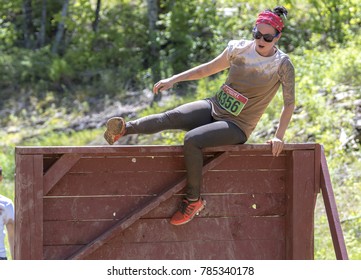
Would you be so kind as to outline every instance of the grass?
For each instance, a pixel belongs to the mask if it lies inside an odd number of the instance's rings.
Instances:
[[[355,113],[354,101],[361,98],[361,88],[359,76],[359,51],[351,44],[347,46],[341,46],[332,52],[305,51],[291,58],[297,70],[296,82],[297,109],[286,135],[286,142],[316,142],[324,145],[339,214],[347,248],[350,259],[361,260],[361,154],[360,143],[353,141],[345,142],[353,133],[352,121]],[[10,198],[14,198],[14,149],[15,145],[58,146],[91,145],[103,142],[101,129],[67,133],[53,132],[51,128],[59,128],[68,122],[61,119],[62,109],[51,108],[51,115],[47,109],[46,121],[47,125],[38,130],[22,130],[12,133],[6,133],[0,130],[0,163],[4,170],[5,178],[0,191]],[[327,260],[335,258],[332,241],[323,202],[321,195],[319,195],[315,211],[315,259]],[[282,104],[282,96],[280,92],[267,109],[249,143],[263,143],[271,137],[278,119]],[[185,97],[181,100],[173,99],[163,107],[155,106],[139,113],[140,116],[158,112],[188,101],[207,97],[213,95],[226,76],[220,74],[217,78],[201,80],[191,97]],[[183,133],[173,132],[162,132],[159,137],[153,138],[146,136],[142,136],[138,139],[140,144],[182,144]],[[13,126],[23,122],[20,116],[11,116],[10,121]],[[24,140],[24,136],[35,132],[34,137]],[[340,94],[344,94],[345,98],[340,99]],[[33,128],[30,122],[27,127]],[[46,131],[44,127],[51,127]],[[154,142],[150,143],[151,138]]]

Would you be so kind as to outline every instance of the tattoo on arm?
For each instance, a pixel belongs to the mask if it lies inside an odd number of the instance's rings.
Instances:
[[[280,79],[282,84],[283,94],[284,103],[286,106],[295,103],[295,77],[294,68],[290,60],[286,59],[281,65],[279,75],[280,73]]]

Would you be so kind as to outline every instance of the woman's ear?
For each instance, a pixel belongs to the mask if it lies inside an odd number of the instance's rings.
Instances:
[[[282,32],[280,32],[277,37],[274,38],[276,38],[276,42],[275,42],[276,44],[281,37],[282,35]]]

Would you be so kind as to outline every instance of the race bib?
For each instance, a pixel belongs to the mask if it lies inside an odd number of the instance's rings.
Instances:
[[[219,103],[223,109],[236,116],[238,116],[246,104],[248,100],[249,99],[232,88],[227,85],[223,85],[220,89],[216,96]]]

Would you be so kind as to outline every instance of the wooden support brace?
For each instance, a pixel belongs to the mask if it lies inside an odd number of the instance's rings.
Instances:
[[[341,226],[334,195],[328,168],[326,159],[323,148],[322,146],[321,155],[321,189],[326,211],[330,229],[334,247],[335,252],[337,260],[347,260],[348,256],[346,247]]]
[[[79,154],[65,154],[60,157],[60,159],[56,161],[54,165],[48,170],[44,176],[44,184],[43,188],[44,196],[46,196],[57,182],[66,174],[81,157]]]
[[[170,198],[175,194],[180,191],[185,187],[186,183],[186,178],[183,178],[182,180],[169,187],[164,190],[157,196],[153,198],[147,203],[143,206],[130,213],[116,224],[98,237],[71,256],[70,255],[69,259],[82,259],[96,250],[100,247],[105,243],[113,238],[121,232],[130,226],[143,216],[145,215],[157,207],[163,202]],[[228,157],[228,152],[218,153],[214,158],[204,165],[202,172],[202,174],[213,168],[221,162]]]
[[[315,156],[313,150],[307,150],[301,151],[297,150],[291,152],[288,162],[289,169],[287,182],[288,186],[286,196],[287,194],[286,237],[286,244],[287,250],[286,255],[286,259],[292,259],[305,260],[314,258],[314,246],[313,242],[314,234],[314,209],[315,207],[317,194],[315,186]]]

